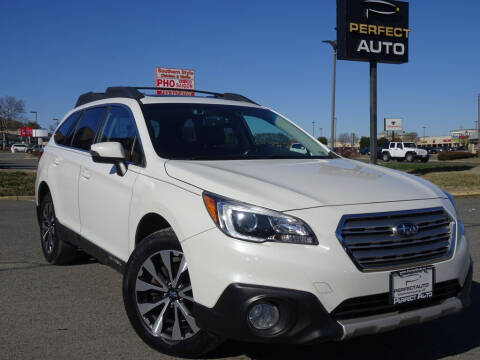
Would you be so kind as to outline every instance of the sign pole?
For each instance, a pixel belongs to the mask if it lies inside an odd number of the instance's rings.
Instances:
[[[370,61],[370,154],[370,164],[377,164],[377,61]]]

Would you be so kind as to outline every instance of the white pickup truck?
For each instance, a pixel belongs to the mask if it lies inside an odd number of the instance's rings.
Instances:
[[[423,162],[428,162],[429,158],[429,154],[426,150],[418,148],[415,143],[405,142],[391,142],[387,149],[382,150],[382,160],[386,162],[390,161],[391,159],[395,159],[398,161],[402,161],[413,162],[416,160],[420,160]]]

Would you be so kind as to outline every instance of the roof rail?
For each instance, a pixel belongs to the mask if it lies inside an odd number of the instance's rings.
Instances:
[[[200,90],[188,89],[183,90],[175,88],[153,87],[136,87],[117,86],[113,87],[108,87],[104,93],[87,92],[79,96],[75,106],[76,107],[86,104],[93,101],[101,100],[110,98],[121,97],[139,100],[146,95],[138,90],[157,90],[180,91],[199,93],[213,96],[214,98],[218,98],[226,100],[239,101],[251,103],[257,105],[257,103],[242,95],[233,93],[220,93]]]

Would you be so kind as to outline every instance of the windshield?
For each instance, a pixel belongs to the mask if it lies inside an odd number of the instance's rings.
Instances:
[[[416,148],[416,145],[413,143],[404,143],[404,146],[407,148]]]
[[[249,107],[206,104],[147,104],[142,106],[143,111],[153,144],[159,156],[170,159],[214,160],[233,159],[276,159],[305,158],[322,158],[337,157],[333,155],[329,155],[329,151],[285,119],[269,110]]]

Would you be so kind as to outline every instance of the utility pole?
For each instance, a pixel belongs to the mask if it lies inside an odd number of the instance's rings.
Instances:
[[[480,153],[480,131],[479,127],[480,123],[480,93],[478,96],[478,112],[477,126],[476,125],[477,131],[477,151],[479,151]]]
[[[2,150],[5,150],[6,144],[6,119],[5,119],[2,117],[0,117],[0,128],[2,131]],[[0,106],[0,111],[2,108],[0,104]]]
[[[323,137],[323,128],[320,128],[320,137]]]
[[[377,164],[377,61],[370,61],[370,154],[370,164]]]
[[[423,141],[425,141],[426,133],[425,134],[426,126],[422,126],[423,130]]]
[[[334,119],[334,125],[333,140],[334,145],[336,141],[336,133],[338,120],[336,116]]]
[[[313,131],[312,132],[314,138],[315,136],[315,121],[312,121],[312,129]]]
[[[337,51],[337,42],[335,41],[329,40],[325,40],[322,42],[329,44],[333,49],[333,63],[332,86],[332,102],[331,125],[331,144],[332,150],[335,146],[335,112],[336,90],[336,73]]]

